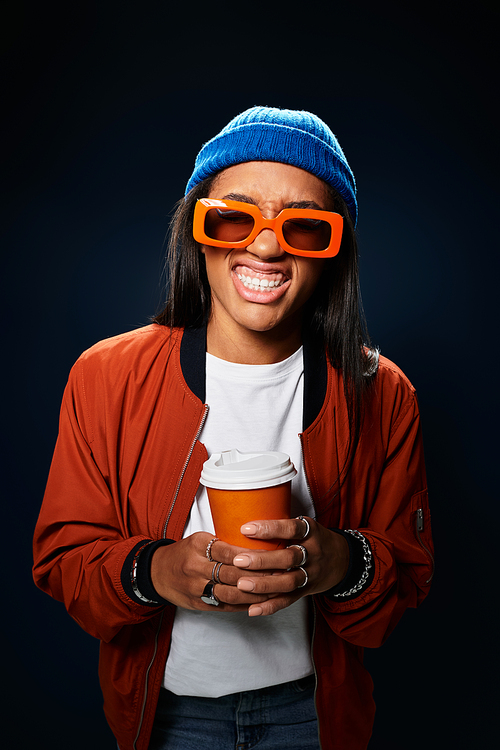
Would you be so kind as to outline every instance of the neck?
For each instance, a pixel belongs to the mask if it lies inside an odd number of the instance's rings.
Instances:
[[[292,321],[286,321],[283,327],[278,325],[279,331],[275,328],[270,331],[254,331],[246,329],[238,331],[238,336],[234,336],[234,331],[229,331],[212,318],[209,322],[207,328],[207,352],[221,359],[240,364],[272,364],[285,360],[300,348],[302,342],[300,326],[294,325]]]

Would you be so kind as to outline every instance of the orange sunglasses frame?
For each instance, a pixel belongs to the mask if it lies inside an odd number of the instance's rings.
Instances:
[[[340,249],[343,227],[343,219],[341,215],[334,212],[312,209],[302,209],[294,208],[284,209],[273,219],[265,219],[256,205],[238,201],[203,198],[198,200],[195,207],[193,225],[193,235],[195,240],[201,244],[224,248],[244,248],[251,244],[262,230],[269,228],[274,232],[282,249],[291,254],[298,256],[309,257],[328,258],[336,256]],[[206,235],[204,227],[207,212],[214,208],[225,208],[242,211],[252,216],[255,223],[251,233],[243,240],[232,242],[212,239]],[[299,217],[306,219],[315,219],[326,221],[331,226],[331,236],[329,245],[324,251],[308,251],[295,248],[288,244],[283,235],[283,224],[288,220]]]

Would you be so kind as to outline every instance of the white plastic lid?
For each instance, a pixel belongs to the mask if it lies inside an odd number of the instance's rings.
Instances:
[[[293,464],[287,454],[279,452],[242,453],[235,449],[213,454],[204,464],[200,480],[201,485],[216,489],[255,489],[280,485],[290,481],[297,473]]]

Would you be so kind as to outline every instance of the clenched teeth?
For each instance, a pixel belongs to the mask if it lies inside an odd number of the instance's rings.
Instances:
[[[254,291],[269,292],[283,284],[287,279],[277,280],[259,279],[259,278],[247,276],[238,273],[237,276],[246,288]]]

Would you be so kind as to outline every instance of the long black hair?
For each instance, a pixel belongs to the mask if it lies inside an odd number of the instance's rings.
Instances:
[[[350,441],[345,464],[338,479],[338,491],[352,463],[360,435],[365,402],[378,367],[378,351],[371,346],[362,305],[359,283],[358,249],[354,228],[345,201],[334,189],[327,185],[332,209],[344,217],[344,227],[340,251],[334,258],[327,259],[317,287],[304,309],[304,324],[311,335],[317,337],[325,348],[328,359],[342,374],[350,428]],[[208,196],[219,173],[215,173],[196,185],[178,204],[171,223],[166,259],[167,301],[162,311],[154,317],[154,323],[172,327],[199,327],[209,320],[211,312],[211,291],[206,271],[205,258],[192,234],[194,209],[198,199]]]

